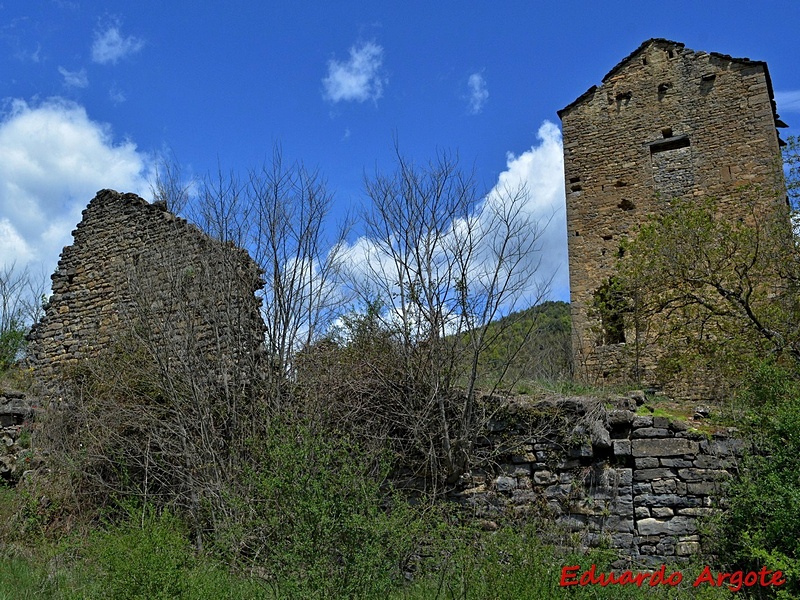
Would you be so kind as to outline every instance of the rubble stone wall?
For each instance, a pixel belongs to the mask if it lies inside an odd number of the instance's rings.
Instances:
[[[57,270],[52,276],[52,293],[41,321],[34,326],[29,339],[28,355],[38,380],[54,391],[58,389],[60,380],[83,359],[96,359],[117,346],[123,351],[130,351],[128,334],[152,340],[165,351],[165,361],[205,356],[221,369],[231,371],[239,363],[255,355],[263,342],[264,325],[260,315],[260,301],[254,293],[262,286],[260,269],[244,250],[212,239],[195,227],[157,204],[151,204],[133,194],[122,194],[112,190],[102,190],[91,200],[73,234],[75,242],[63,250]]]
[[[18,481],[25,470],[33,468],[34,455],[31,449],[31,435],[33,426],[35,407],[30,398],[26,398],[24,393],[13,390],[0,389],[0,480],[12,482]]]
[[[453,497],[480,517],[490,521],[508,516],[546,516],[573,533],[585,547],[606,546],[620,550],[630,563],[648,566],[686,562],[701,549],[700,519],[709,516],[724,506],[724,485],[735,473],[746,444],[723,430],[710,435],[693,429],[686,423],[659,416],[636,414],[635,393],[621,408],[605,409],[582,398],[561,400],[549,405],[549,411],[555,409],[577,426],[559,436],[553,431],[532,426],[517,415],[491,421],[480,451],[494,453],[493,468],[471,471]]]

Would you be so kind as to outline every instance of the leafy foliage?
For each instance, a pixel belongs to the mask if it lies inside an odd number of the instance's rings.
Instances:
[[[25,346],[27,330],[18,320],[7,324],[6,328],[0,332],[0,372],[5,371],[13,365],[19,354]]]
[[[747,366],[768,355],[795,363],[800,359],[800,308],[797,291],[800,280],[800,257],[791,234],[787,212],[778,205],[772,210],[763,208],[764,202],[755,197],[741,203],[735,214],[729,214],[724,205],[714,200],[690,201],[675,200],[669,210],[644,225],[633,241],[627,243],[619,268],[619,283],[630,299],[629,305],[642,347],[655,342],[662,350],[658,372],[662,381],[680,378],[689,381],[700,378],[723,392]]]
[[[381,487],[386,466],[365,455],[345,437],[327,437],[296,423],[275,422],[268,440],[253,448],[254,468],[248,468],[245,478],[248,486],[245,498],[231,498],[234,504],[243,501],[244,516],[230,531],[220,533],[223,540],[227,534],[234,542],[239,561],[259,571],[285,597],[382,597],[402,578],[402,568],[417,549],[425,522],[402,501],[393,502],[389,488]]]
[[[723,558],[731,561],[738,568],[757,569],[764,565],[773,570],[780,569],[787,575],[787,585],[778,592],[778,597],[796,597],[800,592],[800,481],[797,476],[800,467],[800,381],[770,361],[763,363],[748,376],[746,385],[740,393],[737,400],[751,411],[748,432],[753,445],[752,451],[745,459],[739,478],[733,482],[728,492],[729,509],[721,516],[719,542]]]
[[[481,383],[496,381],[502,377],[510,383],[526,380],[543,380],[554,382],[569,378],[571,374],[571,324],[569,304],[559,301],[547,301],[530,308],[513,313],[489,325],[486,335],[491,341],[480,357]]]

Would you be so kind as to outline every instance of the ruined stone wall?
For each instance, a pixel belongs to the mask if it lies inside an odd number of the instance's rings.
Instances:
[[[758,187],[765,206],[771,210],[785,204],[780,152],[770,79],[765,63],[710,53],[693,51],[678,43],[657,39],[648,41],[608,73],[599,87],[594,87],[560,112],[563,131],[574,358],[576,373],[592,381],[648,380],[646,353],[638,364],[630,355],[634,334],[631,323],[604,324],[593,307],[596,294],[612,275],[622,241],[652,214],[665,210],[673,198],[717,198],[721,209],[736,215],[745,186]]]
[[[26,397],[24,393],[15,390],[5,389],[0,389],[0,481],[13,482],[18,481],[24,472],[36,467],[34,454],[31,449],[31,435],[35,413],[35,399]]]
[[[475,469],[464,478],[455,498],[488,522],[510,516],[523,518],[534,516],[549,518],[573,534],[585,547],[604,546],[621,550],[624,562],[653,567],[666,563],[686,562],[702,549],[701,519],[721,509],[725,483],[735,472],[745,444],[725,430],[701,432],[686,422],[636,412],[637,404],[645,400],[642,391],[616,401],[617,408],[605,409],[604,404],[584,398],[564,399],[524,407],[490,422],[477,451],[492,457],[485,469]],[[575,426],[558,434],[557,429],[540,427],[525,417],[526,412],[540,415],[555,411]]]
[[[61,379],[83,360],[100,358],[113,351],[134,352],[137,341],[143,343],[157,361],[192,361],[202,359],[215,366],[216,374],[232,374],[242,363],[255,357],[263,340],[264,325],[259,313],[260,301],[254,293],[262,286],[259,268],[244,250],[213,240],[192,225],[158,205],[150,204],[136,195],[102,189],[90,202],[73,234],[75,242],[63,250],[56,272],[52,276],[52,292],[43,317],[30,334],[29,358],[39,380],[52,389],[58,389]]]

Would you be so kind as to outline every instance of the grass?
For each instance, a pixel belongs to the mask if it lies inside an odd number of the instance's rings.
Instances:
[[[281,581],[270,581],[237,571],[209,555],[194,552],[182,522],[167,512],[146,511],[144,519],[131,517],[96,529],[88,535],[59,541],[41,540],[25,553],[0,552],[0,599],[155,599],[276,599],[297,597],[295,591],[302,588],[304,598],[375,598],[395,600],[467,600],[535,598],[640,598],[644,592],[654,598],[729,598],[727,590],[691,588],[693,570],[687,569],[684,583],[677,587],[661,586],[644,590],[633,586],[576,586],[565,589],[559,585],[562,566],[581,565],[583,570],[596,563],[598,572],[608,572],[613,553],[598,550],[588,554],[565,553],[544,542],[535,526],[506,527],[492,533],[440,523],[432,530],[407,578],[392,580],[388,593],[375,593],[376,586],[368,583],[341,596],[327,588],[319,573],[297,573]],[[389,576],[377,570],[364,578],[376,580]]]

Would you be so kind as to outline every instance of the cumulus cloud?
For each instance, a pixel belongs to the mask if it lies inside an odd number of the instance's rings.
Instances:
[[[523,284],[511,300],[517,302],[515,309],[526,308],[531,301],[547,299],[569,300],[565,202],[561,132],[554,123],[544,122],[538,130],[538,142],[519,155],[507,154],[505,171],[500,173],[494,187],[479,204],[475,213],[451,224],[452,243],[440,239],[442,272],[446,272],[453,259],[446,248],[459,245],[459,231],[469,226],[479,246],[473,249],[469,286],[480,296],[480,287],[497,272],[502,276],[506,275],[503,265],[497,265],[496,257],[501,245],[510,239],[505,228],[510,223],[524,224],[523,235],[515,240],[522,253],[510,252],[511,261],[520,260],[513,266],[516,273],[535,273],[531,279],[518,281],[511,275],[509,281],[510,285]],[[362,237],[343,249],[344,264],[350,265],[352,277],[366,280],[377,276],[385,282],[397,281],[403,266],[393,262],[385,248],[387,244],[399,243],[389,232],[381,241]],[[387,292],[393,287],[384,283],[379,286]],[[550,290],[545,299],[542,295],[544,289]]]
[[[488,100],[489,94],[485,79],[481,73],[474,73],[468,78],[469,96],[469,112],[474,115],[480,113]]]
[[[102,64],[115,64],[121,59],[136,53],[140,51],[144,46],[144,40],[131,36],[124,37],[120,32],[119,27],[117,25],[108,27],[105,31],[99,31],[95,32],[95,38],[91,50],[92,60],[97,63]]]
[[[384,79],[382,75],[383,48],[373,42],[368,42],[352,46],[349,51],[349,61],[340,61],[333,59],[328,62],[328,75],[323,79],[324,97],[332,102],[349,101],[363,102],[367,100],[375,101],[381,97],[383,92]]]
[[[147,179],[152,167],[151,159],[137,150],[131,141],[115,142],[109,126],[92,120],[80,105],[60,99],[51,99],[35,105],[19,100],[12,101],[0,118],[0,215],[0,267],[14,263],[20,267],[30,266],[33,271],[53,272],[63,246],[71,243],[71,231],[80,220],[82,210],[99,189],[110,188],[144,194],[148,190]]]
[[[566,216],[563,165],[563,152],[560,128],[546,120],[540,127],[537,134],[539,143],[518,155],[508,153],[506,168],[498,177],[498,181],[490,197],[508,189],[514,190],[523,185],[529,194],[523,210],[531,221],[539,225],[537,244],[538,250],[528,256],[526,260],[538,263],[537,271],[540,281],[551,280],[551,299],[569,301],[569,284],[566,229]]]
[[[793,91],[775,91],[774,96],[777,107],[778,113],[800,113],[800,90],[795,90]]]
[[[59,73],[64,77],[64,82],[67,87],[84,88],[88,86],[88,79],[86,70],[82,69],[75,71],[70,71],[63,67],[59,66],[58,69]]]

